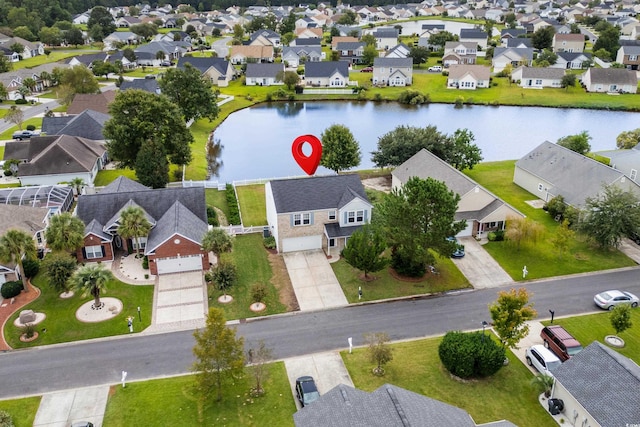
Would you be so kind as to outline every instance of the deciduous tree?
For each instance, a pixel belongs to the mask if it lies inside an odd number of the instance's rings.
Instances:
[[[85,225],[78,217],[66,212],[58,215],[54,215],[50,220],[50,223],[45,232],[45,236],[48,246],[55,251],[59,251],[74,252],[82,246],[85,232]]]
[[[636,146],[640,141],[640,128],[629,131],[624,131],[619,134],[616,139],[616,144],[617,148],[622,149],[630,149]]]
[[[0,260],[12,263],[18,266],[18,270],[21,276],[24,290],[28,292],[27,279],[23,263],[24,258],[31,259],[35,259],[36,255],[36,248],[35,243],[31,235],[23,231],[15,229],[9,229],[4,235],[0,236]]]
[[[640,210],[638,206],[640,199],[633,193],[614,185],[603,186],[603,190],[599,195],[587,198],[579,226],[580,231],[602,248],[617,247],[624,236],[630,235],[640,230]]]
[[[493,323],[493,327],[504,346],[514,349],[518,348],[517,343],[529,333],[529,326],[525,323],[533,318],[538,314],[533,308],[533,303],[528,303],[531,295],[525,288],[513,289],[509,291],[502,291],[498,292],[498,299],[489,306],[489,310]]]
[[[382,256],[386,248],[386,243],[383,237],[376,228],[365,224],[362,228],[356,231],[350,236],[342,254],[346,261],[353,267],[363,272],[365,279],[368,278],[368,273],[379,271],[387,265],[388,261]]]
[[[523,242],[536,243],[542,234],[544,230],[541,225],[529,218],[509,218],[507,221],[507,225],[505,235],[505,239],[515,245],[518,252]]]
[[[7,121],[13,123],[18,126],[19,130],[22,130],[22,124],[24,120],[24,114],[22,110],[18,107],[12,104],[8,110],[4,118]]]
[[[151,139],[142,145],[138,153],[135,164],[135,171],[140,183],[151,188],[164,188],[169,181],[169,166],[166,153],[163,146],[154,139]]]
[[[172,163],[181,165],[186,164],[191,160],[191,152],[189,144],[193,141],[193,137],[186,126],[181,113],[177,106],[170,101],[168,97],[140,90],[132,89],[117,94],[115,100],[110,106],[111,119],[106,122],[103,131],[111,158],[115,160],[125,167],[135,168],[139,150],[147,141],[152,140],[162,145],[167,156]]]
[[[267,347],[263,340],[260,340],[257,347],[251,348],[247,351],[246,360],[249,370],[255,381],[255,386],[252,390],[252,395],[256,396],[260,396],[264,394],[264,390],[263,386],[268,377],[269,372],[267,363],[273,359],[273,350]]]
[[[534,48],[542,50],[552,48],[553,38],[555,31],[554,27],[549,25],[541,28],[534,32],[532,36],[532,44]]]
[[[458,41],[458,36],[451,33],[447,31],[441,31],[430,35],[428,41],[429,45],[433,46],[437,46],[438,50],[443,50],[446,42],[451,41]]]
[[[362,58],[364,64],[369,65],[373,65],[375,58],[379,56],[378,52],[375,46],[375,45],[368,44],[364,46]]]
[[[556,250],[560,259],[561,258],[568,250],[570,242],[575,238],[575,232],[569,228],[569,219],[564,219],[561,226],[556,229],[554,234],[551,239],[551,243]]]
[[[91,36],[95,41],[102,41],[107,36],[116,30],[116,25],[112,15],[104,6],[96,6],[91,9],[91,11],[87,26],[90,30]]]
[[[601,50],[605,50],[608,55],[608,59],[615,59],[617,55],[617,52],[620,46],[619,42],[620,38],[620,30],[618,26],[609,23],[604,21],[599,24],[600,26],[598,38],[593,46],[593,52],[596,53]]]
[[[163,93],[180,108],[185,121],[196,120],[200,118],[208,118],[210,122],[217,117],[219,110],[217,104],[217,94],[213,92],[211,83],[201,76],[200,71],[187,62],[184,69],[174,68],[168,69],[163,78],[159,81],[159,85]]]
[[[442,159],[458,170],[471,169],[482,160],[481,149],[473,143],[475,141],[475,137],[473,133],[467,129],[457,129],[450,138],[450,143],[447,144],[448,148],[446,156]]]
[[[281,71],[276,75],[276,79],[283,82],[289,90],[293,89],[300,81],[300,77],[296,72],[292,71]]]
[[[84,44],[84,36],[82,30],[76,27],[74,27],[65,32],[64,37],[67,44],[71,45],[76,47]]]
[[[569,149],[580,154],[585,155],[589,153],[591,149],[590,143],[589,142],[592,138],[586,130],[574,135],[569,135],[558,139],[557,144],[561,146]]]
[[[562,77],[561,82],[561,87],[567,89],[570,87],[574,87],[576,82],[576,78],[575,74],[566,74]]]
[[[371,362],[377,365],[373,370],[374,375],[381,376],[385,374],[384,365],[393,360],[393,350],[388,344],[390,340],[388,335],[383,332],[373,333],[365,334],[365,341],[367,344],[367,351]]]
[[[236,331],[226,326],[222,310],[210,307],[204,329],[198,329],[193,333],[196,343],[193,350],[196,360],[191,369],[196,372],[196,385],[203,401],[215,391],[217,402],[222,400],[223,385],[227,382],[239,377],[243,374],[244,366],[244,341],[242,337],[236,339]]]
[[[374,219],[392,250],[392,266],[401,274],[412,276],[422,276],[426,270],[426,265],[435,264],[434,252],[447,257],[452,253],[451,242],[447,241],[447,237],[456,236],[465,226],[465,221],[455,221],[454,216],[461,196],[449,190],[444,183],[431,178],[423,179],[412,177],[400,188],[392,190],[391,194],[387,195],[377,207]]]
[[[427,48],[419,46],[411,48],[409,55],[412,59],[413,64],[418,66],[419,68],[421,64],[426,63],[429,56],[429,52]]]
[[[322,156],[320,164],[325,167],[338,173],[343,170],[358,166],[360,163],[361,157],[359,145],[350,130],[345,125],[333,124],[322,132],[321,139],[323,147]]]
[[[610,322],[617,335],[632,327],[631,312],[631,307],[626,304],[622,304],[614,307],[610,315]]]

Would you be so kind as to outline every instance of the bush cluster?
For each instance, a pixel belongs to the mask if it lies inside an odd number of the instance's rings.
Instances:
[[[38,273],[40,268],[40,262],[37,260],[25,260],[23,263],[24,270],[24,274],[25,274],[27,278],[31,278],[35,277]]]
[[[399,274],[403,276],[412,277],[421,277],[425,274],[426,270],[426,266],[424,262],[420,261],[416,261],[410,256],[406,256],[402,254],[400,250],[392,252],[391,265],[394,270]]]
[[[2,286],[0,293],[4,299],[12,298],[20,294],[23,288],[23,285],[21,281],[8,281],[10,282],[5,282]]]
[[[498,231],[493,231],[488,233],[487,237],[489,241],[503,241],[504,239],[504,230],[496,230]]]
[[[149,261],[147,256],[144,256],[142,261],[142,265],[143,269],[148,270],[149,268]]]
[[[241,224],[239,209],[237,200],[234,188],[231,184],[226,184],[226,198],[229,210],[229,214],[228,219],[229,224],[237,225]]]
[[[208,224],[215,227],[219,226],[219,223],[215,209],[211,206],[207,206],[207,220]]]
[[[264,302],[265,299],[267,295],[267,287],[262,283],[257,283],[252,286],[251,291],[252,301],[256,303],[259,302]]]
[[[31,124],[30,124],[26,126],[26,130],[30,131],[34,131],[36,130],[36,126]]]
[[[3,410],[0,410],[0,427],[14,427],[14,424],[11,415],[7,412]]]
[[[417,91],[413,90],[404,90],[398,98],[398,102],[402,104],[417,105],[430,103],[430,96],[427,94],[423,94]]]
[[[20,105],[27,104],[28,102],[27,100],[20,98],[18,99],[16,99],[15,102],[16,105]]]
[[[276,246],[276,241],[274,236],[270,236],[263,239],[263,244],[266,249],[275,249],[277,245]]]
[[[505,355],[505,349],[498,343],[489,336],[483,336],[482,332],[465,333],[457,331],[450,331],[444,337],[439,346],[439,356],[441,361],[447,370],[454,375],[461,378],[480,377],[486,377],[494,374],[504,365]]]

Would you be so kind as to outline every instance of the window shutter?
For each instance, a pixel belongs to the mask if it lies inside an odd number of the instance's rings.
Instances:
[[[101,249],[102,257],[105,257],[105,250],[104,245],[101,245]]]
[[[314,212],[311,212],[310,215],[310,225],[313,225],[314,223]]]
[[[83,246],[82,251],[83,259],[86,259],[87,258],[86,253],[86,251],[84,247]]]
[[[348,222],[348,213],[346,212],[344,212],[344,224],[347,224]]]
[[[364,212],[364,214],[363,218],[365,223],[367,222],[368,218],[368,210],[365,209]]]
[[[290,226],[293,227],[294,225],[294,214],[290,214]]]

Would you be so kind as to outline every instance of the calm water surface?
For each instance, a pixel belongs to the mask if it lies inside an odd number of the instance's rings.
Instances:
[[[313,134],[320,138],[322,132],[332,124],[343,124],[349,128],[360,145],[362,156],[360,169],[372,168],[371,152],[377,149],[378,138],[400,125],[419,126],[435,125],[442,132],[449,134],[460,128],[467,128],[475,134],[475,142],[482,150],[484,161],[508,160],[520,158],[545,140],[555,142],[558,138],[587,130],[592,137],[591,144],[593,151],[615,149],[615,139],[620,132],[640,127],[640,113],[591,110],[519,107],[503,107],[475,106],[459,108],[446,104],[435,104],[417,107],[408,107],[392,103],[354,102],[297,102],[264,104],[233,113],[216,129],[215,138],[223,144],[219,176],[211,179],[226,182],[247,179],[298,176],[304,174],[291,156],[291,144],[298,135]],[[331,172],[321,167],[315,174],[327,174]]]

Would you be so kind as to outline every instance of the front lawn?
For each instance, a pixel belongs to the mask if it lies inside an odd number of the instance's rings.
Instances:
[[[382,377],[374,376],[371,371],[374,366],[368,359],[366,349],[355,349],[352,355],[345,351],[341,352],[342,358],[356,387],[369,392],[373,391],[384,384],[389,383],[461,408],[469,412],[475,422],[480,424],[506,419],[522,427],[551,427],[557,425],[542,406],[538,402],[538,394],[530,384],[533,375],[522,362],[510,351],[506,351],[510,363],[490,378],[463,381],[453,378],[441,364],[438,354],[438,346],[442,338],[431,339],[394,344],[393,360],[385,366],[386,374]]]
[[[599,341],[603,344],[605,335],[616,335],[614,330],[610,322],[610,312],[604,312],[584,316],[554,319],[554,324],[558,324],[563,326],[568,331],[585,347],[594,341]],[[625,341],[625,347],[616,349],[618,352],[640,364],[640,331],[640,309],[631,309],[633,326],[626,331],[619,334],[619,337]],[[541,322],[546,326],[552,324],[548,321]]]
[[[371,281],[361,280],[362,272],[352,267],[343,259],[331,264],[338,280],[349,303],[353,303],[416,295],[442,292],[454,289],[468,288],[470,286],[468,281],[449,259],[440,258],[437,265],[437,274],[427,273],[421,281],[409,281],[399,280],[392,276],[389,267],[368,275],[377,278]],[[358,298],[358,287],[362,287],[362,300]]]
[[[262,233],[253,233],[255,234],[239,235],[234,238],[233,252],[222,254],[222,259],[234,262],[237,268],[237,279],[236,284],[226,292],[234,298],[232,302],[224,304],[218,302],[218,297],[223,295],[222,291],[214,289],[214,285],[209,285],[209,306],[224,309],[226,319],[240,319],[286,312],[286,308],[280,301],[277,287],[278,283],[273,283],[273,270],[268,258],[269,254],[263,245]],[[249,306],[254,302],[251,298],[251,289],[253,285],[261,282],[267,289],[267,296],[262,302],[266,304],[266,310],[256,313],[250,310]]]
[[[534,208],[525,202],[538,199],[535,196],[513,183],[513,176],[515,161],[485,162],[477,165],[471,170],[465,170],[464,173],[530,218],[544,226],[544,231],[536,243],[523,243],[519,249],[507,242],[490,242],[483,246],[514,280],[523,280],[522,271],[526,264],[528,272],[527,279],[534,279],[618,268],[636,265],[635,262],[617,250],[603,250],[596,247],[582,235],[577,234],[575,239],[569,243],[568,251],[560,255],[551,243],[554,234],[559,225],[542,209]]]
[[[132,180],[137,181],[136,174],[134,170],[128,169],[116,169],[115,170],[109,169],[104,169],[99,171],[96,176],[94,183],[95,187],[100,187],[108,185],[120,176],[124,176]]]
[[[117,427],[138,425],[159,426],[275,426],[293,426],[293,414],[296,409],[283,361],[268,365],[269,376],[264,385],[265,395],[254,399],[248,394],[255,381],[248,373],[232,385],[224,388],[222,402],[215,402],[215,397],[211,396],[202,404],[193,387],[194,379],[191,375],[172,378],[133,383],[128,383],[126,387],[112,386],[104,418],[104,425]]]
[[[35,327],[39,334],[38,339],[29,343],[24,343],[19,340],[21,332],[13,323],[19,316],[19,311],[10,317],[5,325],[4,334],[7,343],[14,348],[30,347],[119,335],[129,334],[126,318],[130,316],[134,316],[134,331],[139,332],[151,325],[154,285],[128,285],[116,280],[109,283],[106,292],[100,296],[117,298],[123,302],[123,310],[111,319],[106,321],[95,323],[87,323],[79,321],[76,317],[76,311],[83,304],[92,299],[91,295],[82,299],[79,294],[67,299],[60,298],[59,293],[50,286],[41,272],[31,282],[42,291],[40,297],[24,308],[46,314],[46,319]],[[142,322],[138,321],[137,306],[141,307]]]
[[[0,401],[0,410],[6,411],[11,415],[13,423],[16,427],[32,427],[36,414],[40,404],[41,396],[40,396],[26,398]]]
[[[24,120],[22,123],[22,130],[26,130],[28,125],[33,125],[37,129],[41,129],[43,117],[35,117]],[[13,133],[19,130],[18,126],[14,126],[2,133],[0,133],[0,140],[11,140]],[[22,109],[25,109],[21,106],[18,106]],[[30,107],[25,107],[28,108]]]
[[[260,184],[258,185],[236,186],[236,190],[241,212],[241,216],[244,227],[267,225],[266,211],[265,188],[264,184]]]

